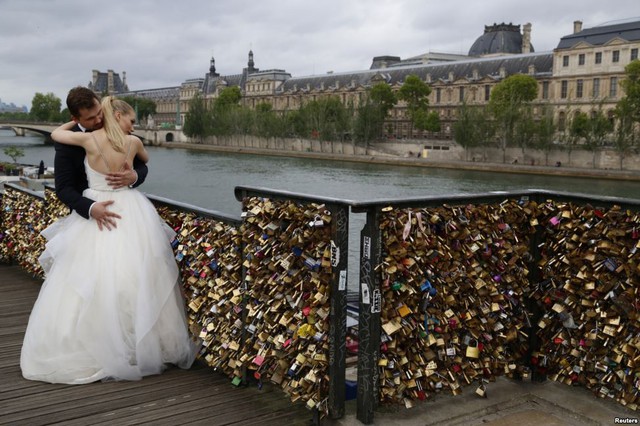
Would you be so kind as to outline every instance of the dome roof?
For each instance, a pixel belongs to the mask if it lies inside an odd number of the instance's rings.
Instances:
[[[474,42],[469,51],[469,56],[479,56],[508,54],[516,54],[523,53],[522,47],[523,41],[523,37],[520,31],[520,25],[503,24],[495,24],[491,26],[485,26],[484,34]],[[531,45],[529,52],[535,51]]]

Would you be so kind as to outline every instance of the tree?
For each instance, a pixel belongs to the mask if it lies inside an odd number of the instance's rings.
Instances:
[[[124,96],[119,99],[123,100],[133,107],[136,112],[137,118],[139,120],[145,119],[149,116],[155,114],[157,106],[153,100],[141,97],[131,96]]]
[[[17,163],[18,158],[22,157],[25,155],[23,150],[24,149],[16,147],[10,146],[9,147],[5,147],[3,150],[4,154],[11,158],[15,164],[16,163]]]
[[[506,161],[506,150],[507,146],[514,138],[514,134],[517,122],[524,114],[524,107],[530,104],[537,96],[537,82],[534,77],[528,75],[516,74],[508,77],[496,85],[491,92],[491,96],[489,102],[489,107],[496,121],[501,138],[501,148],[503,152],[503,162]]]
[[[36,93],[33,99],[30,114],[35,120],[54,122],[59,121],[59,118],[61,106],[61,100],[55,94],[51,93],[44,94],[40,93]]]
[[[493,136],[492,123],[488,118],[486,109],[479,107],[472,107],[463,102],[461,106],[458,110],[458,118],[453,125],[453,136],[455,141],[464,148],[468,159],[469,149],[479,146],[485,146]]]
[[[389,111],[395,106],[398,100],[394,92],[392,91],[391,86],[386,83],[381,82],[376,84],[370,89],[368,94],[370,100],[373,105],[380,109],[380,112],[384,120],[388,115]]]
[[[379,138],[383,135],[384,122],[390,110],[394,107],[397,102],[397,98],[391,88],[387,83],[382,82],[376,84],[368,90],[367,95],[359,105],[357,109],[353,126],[353,131],[356,141],[363,142],[367,145],[369,141]]]
[[[369,142],[379,137],[383,129],[384,120],[379,107],[373,103],[369,97],[366,97],[359,105],[357,109],[353,127],[354,139],[355,141],[363,143],[367,147]]]
[[[614,114],[616,118],[616,124],[613,142],[615,148],[619,155],[619,165],[621,170],[623,169],[624,159],[627,154],[630,153],[633,148],[636,144],[640,135],[638,133],[637,128],[634,124],[634,115],[635,111],[626,97],[618,102],[614,111]]]
[[[191,138],[197,138],[201,144],[205,137],[210,135],[209,114],[203,99],[199,93],[196,94],[189,103],[189,110],[185,117],[185,122],[183,127],[183,131],[185,135]]]
[[[263,102],[256,105],[255,111],[254,130],[254,134],[261,137],[275,137],[284,136],[286,132],[286,127],[283,119],[281,119],[273,110],[273,106],[269,103]]]
[[[625,68],[625,73],[626,77],[621,81],[620,85],[624,89],[625,95],[623,98],[628,105],[629,111],[632,120],[637,123],[640,122],[640,60],[636,59],[628,64]]]
[[[536,126],[531,107],[528,105],[522,109],[520,117],[515,124],[514,133],[514,141],[521,150],[524,158],[526,148],[532,146],[535,138]]]
[[[235,106],[239,106],[242,96],[239,86],[230,86],[232,87],[227,87],[221,90],[218,97],[215,100],[214,104],[216,108],[221,108]]]
[[[535,135],[534,146],[538,149],[542,150],[545,154],[545,165],[548,165],[548,157],[551,149],[554,145],[554,138],[556,130],[556,126],[554,125],[553,112],[551,108],[544,106],[541,111],[540,117],[535,126]]]
[[[398,92],[398,98],[406,103],[409,116],[411,119],[414,126],[419,129],[425,130],[428,122],[427,117],[428,97],[431,92],[431,88],[416,75],[408,75]]]
[[[616,119],[616,126],[613,141],[615,148],[619,155],[620,163],[620,169],[623,169],[624,157],[631,151],[638,141],[639,133],[637,123],[640,123],[640,60],[636,59],[628,64],[625,68],[626,78],[620,82],[625,94],[616,105],[614,112]]]

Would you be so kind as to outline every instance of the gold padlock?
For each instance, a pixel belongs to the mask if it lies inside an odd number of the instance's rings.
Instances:
[[[477,339],[472,339],[467,347],[466,352],[466,356],[470,358],[479,358],[479,353],[480,351],[478,347],[478,343]],[[475,343],[476,344],[472,345],[474,341]]]

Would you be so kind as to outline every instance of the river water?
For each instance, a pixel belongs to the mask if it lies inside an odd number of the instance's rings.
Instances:
[[[235,200],[233,190],[236,185],[256,186],[302,193],[362,201],[371,199],[478,193],[482,192],[529,189],[533,188],[632,198],[638,197],[638,182],[551,176],[496,173],[461,170],[394,166],[309,159],[221,153],[191,150],[148,147],[150,157],[148,178],[140,189],[145,192],[207,209],[238,215],[241,210],[240,203]],[[47,166],[53,166],[54,147],[44,145],[42,137],[35,135],[16,137],[12,131],[0,129],[0,161],[12,161],[1,151],[7,146],[17,146],[23,148],[25,155],[19,162],[37,165],[42,159]]]

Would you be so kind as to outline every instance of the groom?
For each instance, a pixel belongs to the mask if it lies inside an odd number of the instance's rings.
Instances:
[[[55,150],[54,169],[56,194],[63,203],[86,219],[93,218],[101,231],[105,227],[109,230],[117,226],[116,220],[122,217],[107,209],[114,201],[97,202],[83,196],[84,189],[89,188],[84,164],[85,152],[83,148],[79,146],[66,145],[54,142]],[[78,86],[70,90],[66,100],[66,103],[73,120],[77,123],[73,130],[83,132],[96,130],[102,128],[102,110],[99,98],[93,91],[87,88]],[[126,186],[135,187],[143,183],[149,170],[145,164],[134,157],[133,169],[126,164],[122,172],[110,172],[106,179],[114,189]]]

